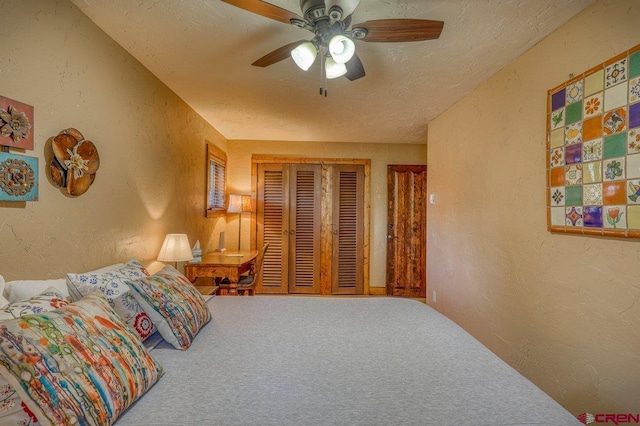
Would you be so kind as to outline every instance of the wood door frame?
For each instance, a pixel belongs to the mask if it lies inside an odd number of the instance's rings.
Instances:
[[[387,164],[387,192],[388,202],[387,219],[387,256],[386,289],[387,295],[396,295],[397,293],[392,285],[392,281],[397,276],[390,260],[391,256],[396,256],[391,247],[390,235],[393,235],[392,242],[399,238],[395,235],[401,234],[405,238],[408,232],[402,232],[402,228],[396,227],[391,229],[394,213],[398,206],[398,199],[392,201],[391,197],[396,188],[395,181],[395,172],[408,172],[423,175],[424,183],[424,190],[422,199],[424,202],[421,211],[424,216],[422,223],[419,224],[424,235],[420,245],[418,258],[424,260],[424,264],[420,263],[420,281],[422,285],[420,293],[425,292],[425,294],[414,294],[410,295],[406,293],[417,293],[413,290],[403,286],[405,290],[404,296],[419,297],[426,297],[426,247],[427,243],[426,239],[427,235],[426,230],[427,206],[426,201],[427,169],[427,165],[417,165]],[[403,261],[407,259],[413,260],[413,256],[400,257]],[[410,194],[414,194],[415,186]],[[404,220],[397,223],[405,224]],[[414,262],[413,265],[419,264]],[[395,262],[393,265],[398,266]],[[416,234],[411,233],[412,236]]]
[[[329,175],[329,166],[336,164],[358,164],[364,166],[364,254],[363,265],[364,295],[370,294],[370,214],[371,207],[370,194],[371,159],[318,158],[260,155],[253,154],[251,160],[251,195],[253,200],[257,200],[258,186],[258,164],[278,163],[293,164],[322,164],[322,193],[321,197],[323,206],[330,206],[333,192],[332,187],[332,180]],[[322,208],[321,215],[321,251],[323,258],[321,264],[321,295],[332,295],[332,284],[331,280],[332,266],[333,237],[332,232],[332,213],[331,209]],[[257,238],[258,224],[256,207],[251,214],[250,237],[250,245],[253,250],[257,247]]]

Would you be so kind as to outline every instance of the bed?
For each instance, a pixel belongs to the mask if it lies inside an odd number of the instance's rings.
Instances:
[[[385,297],[302,297],[294,296],[212,297],[205,301],[184,276],[169,266],[150,277],[137,261],[79,275],[69,274],[66,280],[20,285],[9,283],[3,294],[10,298],[13,318],[0,322],[0,381],[0,394],[14,386],[13,412],[2,418],[8,398],[0,405],[0,425],[27,424],[37,418],[41,424],[113,424],[121,426],[224,425],[581,425],[575,417],[446,317],[425,304],[409,299]],[[48,289],[31,299],[38,313],[24,315],[27,304],[13,301],[16,291],[38,287]],[[23,374],[39,363],[44,366],[39,380],[25,381]],[[56,336],[44,333],[52,327],[61,329]],[[73,351],[61,351],[68,342],[74,342]],[[151,296],[151,305],[146,305],[144,295]],[[51,392],[40,392],[44,383]],[[84,392],[75,392],[70,382]],[[58,400],[69,404],[61,409]]]
[[[189,351],[181,352],[162,341],[150,353],[165,369],[165,376],[115,423],[122,426],[182,425],[489,425],[579,425],[578,420],[529,381],[501,360],[454,323],[425,304],[412,300],[393,298],[333,298],[279,296],[215,297],[209,301],[213,319],[200,332]]]

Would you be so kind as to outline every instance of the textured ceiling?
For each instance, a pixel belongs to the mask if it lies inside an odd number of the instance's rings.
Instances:
[[[344,78],[328,81],[328,97],[319,96],[320,72],[315,64],[307,73],[299,69],[290,58],[266,68],[250,66],[252,62],[275,49],[293,41],[313,38],[310,32],[259,16],[216,0],[70,0],[103,30],[168,86],[229,140],[263,140],[409,143],[425,143],[428,122],[594,1],[592,0],[362,0],[352,17],[354,23],[387,18],[415,18],[441,20],[446,23],[439,40],[405,43],[367,43],[357,40],[356,48],[366,70],[366,77],[352,82]],[[269,0],[272,4],[301,15],[298,0]]]

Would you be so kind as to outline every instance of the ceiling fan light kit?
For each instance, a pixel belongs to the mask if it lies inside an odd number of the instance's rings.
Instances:
[[[311,41],[305,41],[301,43],[291,51],[291,56],[294,61],[298,67],[305,71],[309,69],[314,62],[317,55],[318,51],[316,47]]]
[[[315,36],[310,40],[290,43],[275,50],[255,61],[252,65],[264,67],[277,63],[291,56],[298,67],[306,71],[311,67],[320,52],[320,62],[321,74],[328,79],[344,75],[351,81],[364,77],[365,73],[362,63],[355,51],[355,41],[372,42],[408,42],[438,39],[445,23],[441,21],[418,19],[386,19],[374,20],[352,25],[352,15],[361,0],[300,0],[301,16],[261,0],[221,0],[224,2],[256,14],[312,32]],[[321,87],[320,93],[326,95],[326,89]]]
[[[342,34],[338,34],[332,38],[329,44],[329,52],[331,56],[335,62],[343,64],[347,62],[352,58],[355,53],[355,43],[350,39]]]
[[[327,57],[325,61],[325,71],[327,79],[334,79],[342,76],[347,73],[347,69],[344,63],[339,63],[335,61],[332,57]]]

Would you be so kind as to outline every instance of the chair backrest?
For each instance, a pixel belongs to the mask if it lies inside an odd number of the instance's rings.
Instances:
[[[262,273],[264,256],[268,248],[270,243],[265,243],[261,249],[256,259],[256,263],[254,271],[254,277],[253,284],[257,284],[258,280],[260,277]]]

